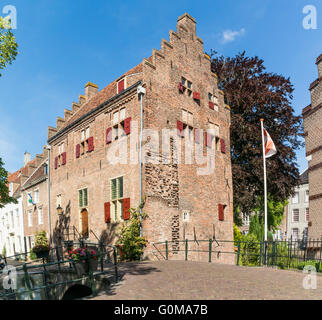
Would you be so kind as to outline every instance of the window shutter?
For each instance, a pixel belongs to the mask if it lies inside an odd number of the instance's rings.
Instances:
[[[209,108],[213,110],[214,110],[214,103],[211,101],[209,101]]]
[[[86,206],[88,205],[88,198],[87,189],[84,189],[83,192],[83,205]]]
[[[76,147],[76,158],[79,158],[80,156],[80,144],[77,144]]]
[[[55,157],[54,166],[55,169],[59,168],[58,167],[58,157]]]
[[[83,205],[83,191],[81,190],[79,190],[79,207],[82,207]]]
[[[125,220],[129,220],[130,218],[130,211],[129,213],[130,205],[130,198],[127,198],[123,200],[123,219]]]
[[[130,134],[131,132],[131,117],[124,120],[124,131],[126,135]]]
[[[88,140],[88,152],[90,152],[94,151],[94,137],[90,137]]]
[[[195,128],[194,130],[195,134],[195,143],[201,144],[200,143],[200,129]]]
[[[220,140],[221,146],[221,151],[222,153],[226,153],[226,147],[225,140],[223,139]]]
[[[178,88],[180,93],[183,93],[184,91],[183,84],[180,82],[179,81]]]
[[[62,155],[62,165],[66,165],[66,155],[67,155],[65,151]]]
[[[124,91],[125,84],[125,80],[124,79],[118,82],[118,94],[119,94],[123,91]]]
[[[117,190],[116,192],[117,188],[117,181],[118,180],[115,179],[111,180],[111,196],[112,200],[116,199],[117,193],[116,195]]]
[[[195,91],[194,93],[193,91],[193,99],[198,100],[200,100],[200,93]]]
[[[222,204],[218,204],[218,217],[219,221],[224,221],[224,205]]]
[[[108,128],[106,132],[106,144],[108,144],[112,142],[112,128]]]
[[[177,121],[177,132],[178,136],[183,137],[183,122],[179,121]]]
[[[111,222],[110,207],[110,202],[106,203],[104,203],[104,209],[105,219],[105,223],[109,223]]]

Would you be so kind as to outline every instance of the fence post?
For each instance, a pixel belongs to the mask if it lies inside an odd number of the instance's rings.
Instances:
[[[89,279],[92,292],[92,295],[95,296],[97,295],[95,285],[93,273],[91,266],[90,260],[88,259],[87,261],[89,269]]]
[[[103,245],[102,241],[99,242],[100,250],[100,258],[101,272],[103,272],[104,268],[104,258],[103,249]]]
[[[260,253],[259,266],[263,265],[262,264],[262,248],[263,250],[262,242],[260,242]]]
[[[27,288],[30,298],[30,300],[33,300],[33,297],[31,287],[29,276],[27,269],[27,265],[25,264],[24,263],[23,268],[25,281]]]
[[[213,262],[212,261],[212,239],[210,239],[209,242],[209,263]]]
[[[188,258],[188,241],[186,238],[185,243],[185,259],[187,262]]]
[[[118,280],[118,276],[117,261],[117,256],[115,246],[113,246],[113,255],[114,259],[115,275],[115,281],[117,284]]]
[[[168,260],[168,242],[166,239],[165,243],[166,249],[165,247],[166,251],[166,260]]]
[[[241,240],[239,240],[238,245],[237,260],[237,266],[239,266],[240,255],[241,247]]]

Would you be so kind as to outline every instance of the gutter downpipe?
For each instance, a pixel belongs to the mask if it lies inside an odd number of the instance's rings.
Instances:
[[[48,151],[48,160],[47,175],[48,193],[48,217],[49,235],[49,240],[51,251],[50,249],[52,261],[53,259],[52,241],[51,223],[50,205],[50,153],[51,147],[52,146],[48,145],[46,147]]]
[[[140,99],[140,122],[141,120],[140,127],[140,134],[139,149],[140,147],[139,156],[139,172],[140,186],[139,190],[140,204],[139,210],[140,214],[140,237],[144,236],[143,235],[142,226],[142,206],[141,208],[142,200],[142,151],[143,131],[143,97],[146,93],[146,89],[140,85],[137,90],[138,95]]]

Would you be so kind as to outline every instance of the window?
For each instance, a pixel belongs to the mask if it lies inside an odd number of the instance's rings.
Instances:
[[[13,229],[14,227],[14,215],[12,210],[10,213],[11,221],[11,225]]]
[[[124,108],[120,110],[120,121],[121,121],[125,120],[126,116],[126,108]]]
[[[309,220],[309,208],[305,208],[305,221],[308,222]]]
[[[121,80],[117,83],[117,94],[119,94],[123,91],[125,90],[125,78]]]
[[[39,203],[39,190],[35,190],[34,193],[34,202],[35,204]]]
[[[28,211],[27,216],[28,214],[28,227],[32,227],[32,211]]]
[[[299,209],[293,209],[293,222],[299,222]]]
[[[298,204],[299,202],[299,192],[295,192],[294,196],[292,198],[292,204]]]
[[[119,112],[115,112],[113,115],[113,125],[118,124],[119,120]]]
[[[87,152],[88,148],[88,141],[90,137],[90,128],[88,127],[85,129],[81,130],[81,137],[80,150],[80,154],[83,155]]]
[[[123,191],[123,177],[119,177],[111,180],[111,204],[112,206],[111,211],[114,215],[114,221],[117,221],[122,220],[123,210],[123,196],[124,198]]]
[[[298,240],[299,230],[298,228],[293,228],[292,231],[292,240],[297,241]]]
[[[38,210],[38,223],[39,225],[43,225],[43,210],[44,209],[40,208]]]
[[[16,217],[17,227],[21,226],[20,225],[20,224],[19,209],[16,209]]]
[[[88,205],[88,193],[87,188],[85,189],[79,190],[79,206],[80,208],[85,207],[89,206]]]
[[[189,222],[189,212],[188,211],[184,211],[183,214],[183,221],[185,222]]]
[[[306,190],[305,193],[305,202],[308,203],[309,201],[309,190]]]
[[[183,77],[182,76],[181,82],[183,87],[183,91],[185,94],[186,92],[188,96],[191,96],[192,94],[192,82],[188,80]]]

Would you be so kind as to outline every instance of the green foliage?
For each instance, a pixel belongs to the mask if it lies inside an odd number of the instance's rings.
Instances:
[[[8,174],[6,170],[5,170],[3,166],[4,164],[1,158],[0,159],[0,208],[5,207],[3,206],[9,203],[17,203],[17,200],[14,198],[9,196],[8,182],[7,177],[8,179]],[[1,53],[1,41],[0,43],[0,55]]]
[[[240,254],[240,265],[245,266],[255,266],[259,265],[260,253],[260,244],[258,240],[254,234],[250,234],[246,235],[243,235],[242,238]]]
[[[6,248],[4,245],[2,251],[2,256],[5,257],[6,257],[7,251],[6,252]]]
[[[35,252],[34,253],[32,249],[29,254],[30,261],[31,260],[37,260],[38,259]]]
[[[7,20],[6,22],[1,16],[0,19],[0,70],[3,69],[14,61],[18,53],[17,49],[18,47],[16,40],[12,32],[8,26]],[[0,72],[0,76],[1,78],[1,74]]]
[[[234,245],[237,246],[238,246],[240,240],[241,241],[243,237],[243,236],[239,229],[236,225],[236,224],[233,225],[234,239]]]
[[[130,212],[131,217],[129,221],[126,221],[123,225],[119,234],[118,235],[119,238],[116,244],[121,248],[122,253],[120,257],[122,261],[138,261],[143,252],[143,250],[147,243],[146,239],[140,236],[140,208],[142,205],[135,209],[131,207]],[[141,213],[142,219],[146,219],[147,217],[146,213]]]
[[[46,251],[50,250],[49,244],[46,231],[37,231],[35,235],[35,245],[32,249],[32,250],[34,253],[39,252]]]
[[[280,225],[283,219],[284,211],[285,206],[287,206],[288,202],[287,200],[281,201],[274,201],[271,195],[269,193],[267,201],[267,214],[268,230],[272,231],[274,232]],[[264,201],[263,197],[259,197],[257,201],[257,205],[256,206],[255,211],[260,213],[263,218],[264,214]]]
[[[231,57],[217,56],[216,52],[211,51],[212,59],[211,70],[218,75],[218,87],[225,92],[225,101],[231,108],[231,125],[230,129],[232,170],[234,193],[234,207],[239,209],[243,212],[252,212],[256,204],[256,200],[264,193],[262,143],[260,120],[263,117],[265,127],[271,136],[276,146],[277,154],[267,160],[267,188],[274,201],[282,201],[290,196],[299,181],[299,174],[296,155],[296,150],[303,146],[301,135],[303,134],[302,117],[296,114],[292,106],[293,93],[294,89],[290,79],[276,73],[267,72],[263,60],[258,57],[249,57],[243,52]]]
[[[241,225],[242,227],[242,223],[241,214],[240,207],[234,207],[234,213],[233,220],[236,225],[240,227]]]

